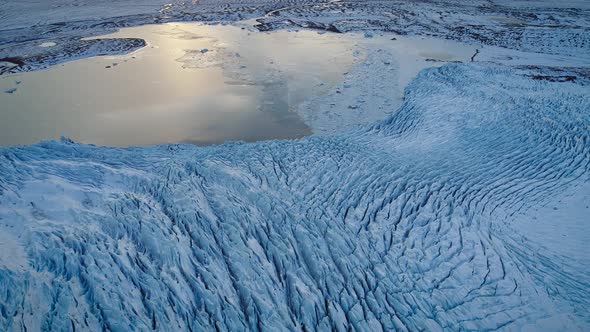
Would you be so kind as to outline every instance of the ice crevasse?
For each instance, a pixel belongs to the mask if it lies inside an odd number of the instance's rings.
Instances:
[[[555,329],[582,330],[590,328],[590,270],[575,258],[561,255],[510,226],[567,191],[588,195],[590,175],[590,95],[583,84],[537,81],[514,69],[492,66],[454,64],[422,71],[408,87],[402,107],[380,122],[334,136],[312,136],[301,140],[227,144],[208,147],[186,145],[116,148],[77,144],[66,139],[0,150],[0,330],[202,331],[383,330],[435,330]],[[571,236],[589,237],[587,229]],[[566,238],[558,246],[569,246]]]

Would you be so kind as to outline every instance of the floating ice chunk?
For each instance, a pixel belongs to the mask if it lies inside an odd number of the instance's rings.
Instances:
[[[40,43],[39,47],[46,48],[57,46],[57,43],[53,42],[45,42],[41,44]]]

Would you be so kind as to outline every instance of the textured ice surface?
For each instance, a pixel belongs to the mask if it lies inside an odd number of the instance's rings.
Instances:
[[[214,330],[430,330],[589,330],[590,281],[588,265],[544,243],[542,233],[528,231],[566,223],[575,241],[559,240],[559,247],[585,250],[578,245],[589,240],[587,199],[579,206],[575,197],[588,197],[590,166],[590,98],[586,87],[575,83],[533,79],[526,70],[477,65],[448,65],[422,71],[406,90],[403,106],[384,120],[352,132],[331,136],[250,144],[237,143],[205,148],[183,145],[122,149],[80,145],[67,140],[0,149],[0,330]],[[562,209],[572,222],[542,211],[548,207]],[[587,258],[587,250],[577,256]]]
[[[385,118],[388,114],[397,110],[403,101],[404,90],[408,84],[417,74],[422,69],[434,66],[439,66],[449,62],[469,61],[476,50],[475,46],[444,40],[429,38],[408,37],[391,34],[384,34],[368,38],[364,38],[358,41],[358,62],[345,76],[345,80],[326,93],[310,98],[296,109],[305,122],[312,129],[315,134],[333,134],[360,125],[365,125]]]

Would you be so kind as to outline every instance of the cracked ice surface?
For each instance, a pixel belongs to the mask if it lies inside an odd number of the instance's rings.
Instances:
[[[553,248],[588,243],[588,207],[562,197],[588,197],[590,166],[590,98],[584,85],[534,80],[522,70],[494,66],[454,64],[422,71],[406,90],[403,106],[384,120],[344,134],[297,140],[225,145],[202,148],[189,145],[176,145],[119,149],[76,144],[68,140],[0,150],[0,330],[228,330],[440,330],[535,329],[589,330],[590,271],[587,266]],[[543,244],[542,237],[528,238],[527,228],[559,223],[559,211],[583,225],[567,235],[576,241],[561,240],[558,244]],[[542,212],[558,204],[561,209],[552,215]],[[522,220],[524,214],[537,220]]]

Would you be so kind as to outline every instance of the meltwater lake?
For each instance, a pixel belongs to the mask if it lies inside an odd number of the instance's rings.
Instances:
[[[307,99],[326,92],[339,82],[354,63],[355,40],[345,35],[302,30],[261,33],[237,26],[207,25],[192,23],[170,23],[127,28],[113,34],[94,38],[141,38],[147,41],[147,46],[133,53],[119,56],[99,56],[70,62],[44,70],[0,77],[0,146],[27,144],[65,136],[82,143],[116,146],[125,146],[176,143],[215,144],[233,140],[250,141],[295,138],[309,135],[311,131],[293,109]],[[56,43],[46,42],[38,47],[55,47]]]

